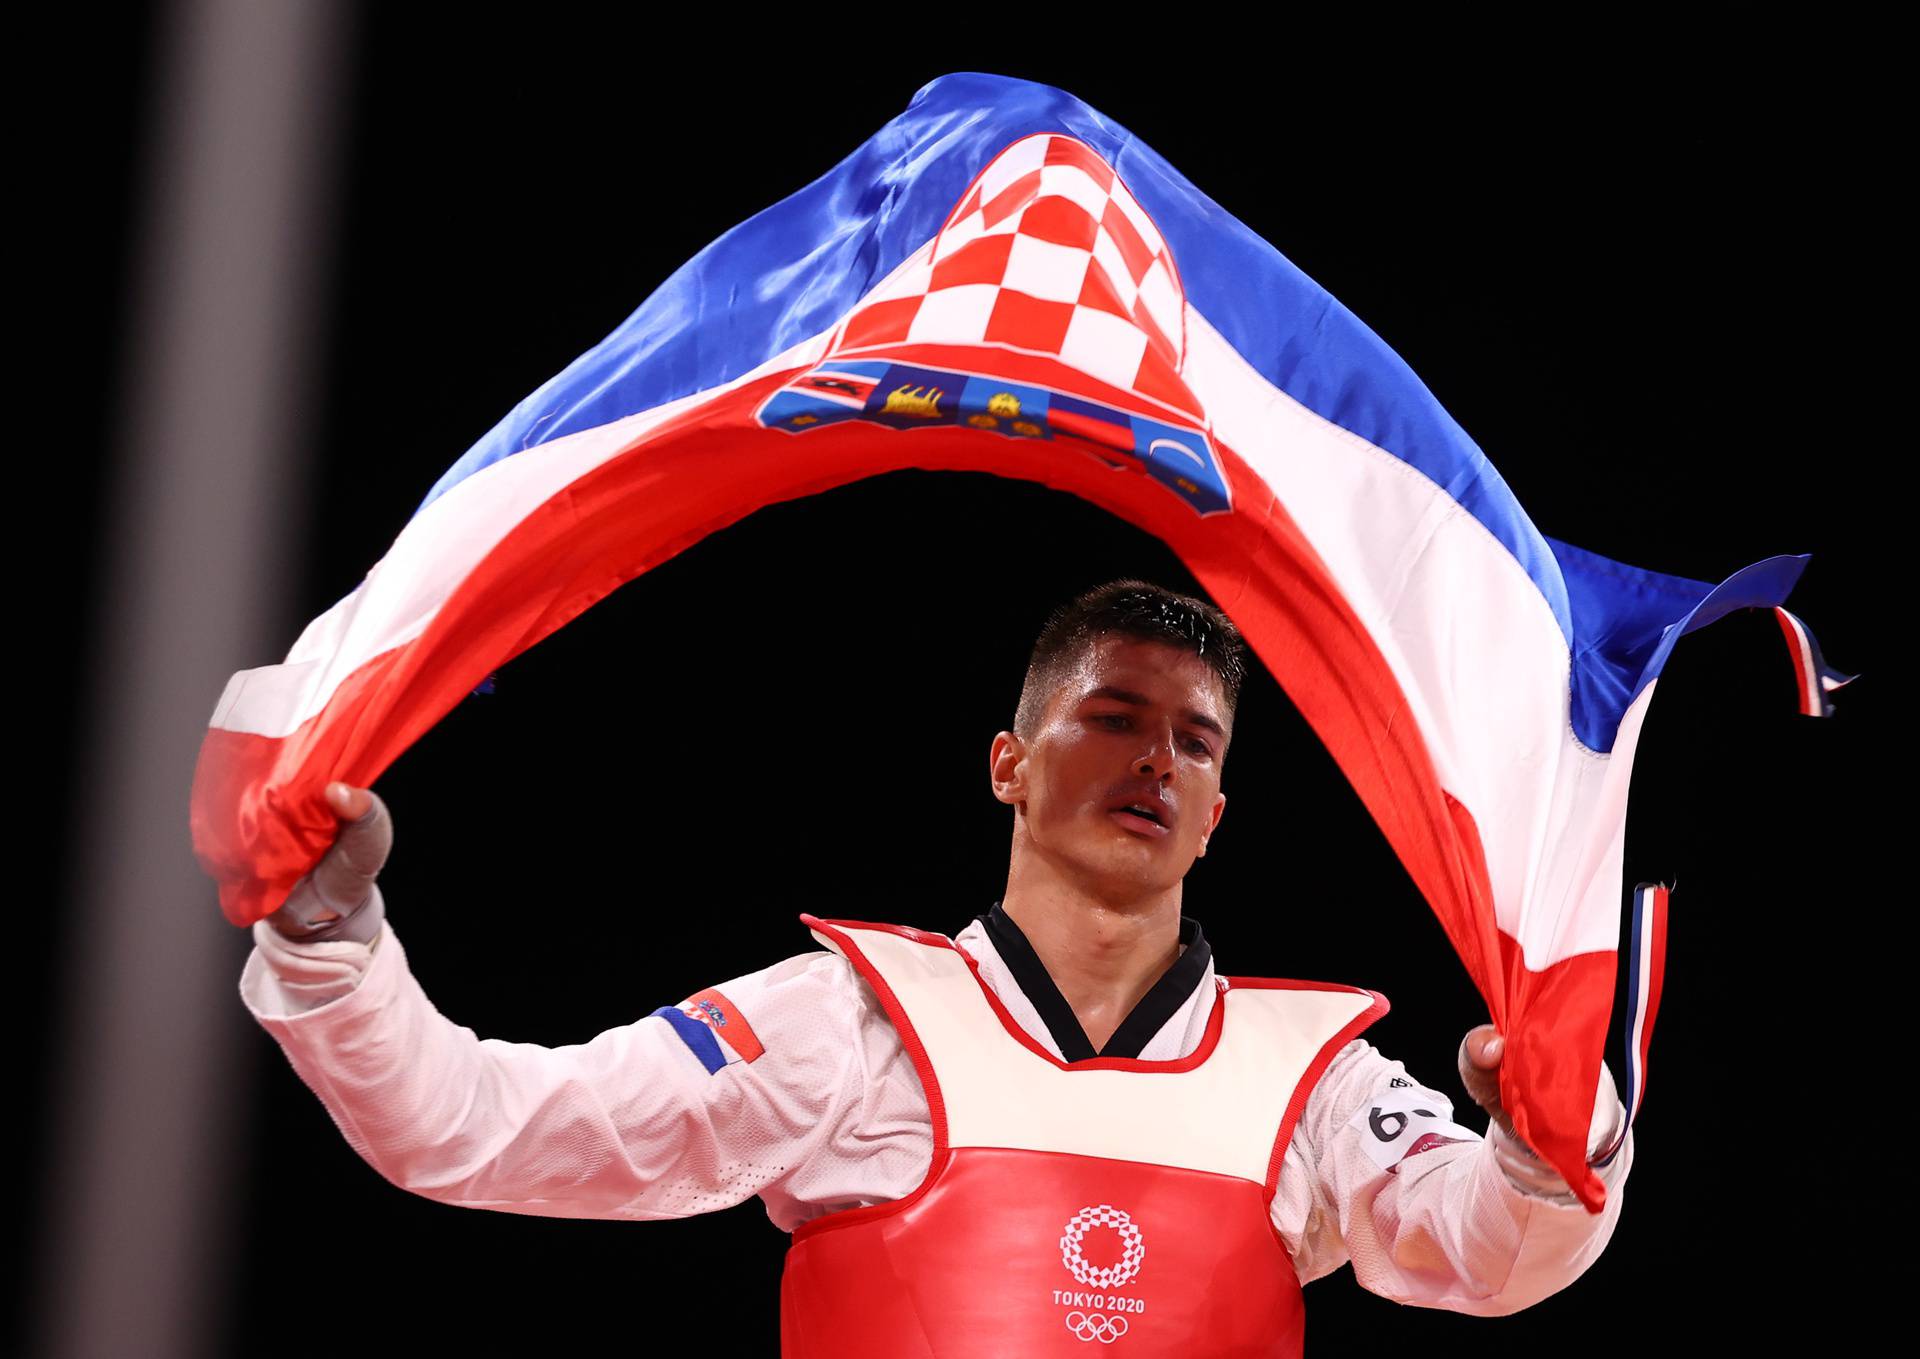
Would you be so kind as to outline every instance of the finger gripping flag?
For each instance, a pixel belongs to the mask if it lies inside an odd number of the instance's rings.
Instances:
[[[1326,745],[1435,912],[1508,1040],[1501,1090],[1517,1129],[1596,1211],[1605,1192],[1586,1164],[1586,1138],[1614,990],[1626,801],[1632,754],[1657,676],[1678,637],[1740,607],[1779,607],[1807,558],[1773,556],[1713,585],[1622,565],[1540,534],[1491,464],[1403,362],[1346,309],[1123,128],[1070,95],[1042,84],[966,72],[930,82],[902,113],[822,178],[729,231],[681,267],[615,332],[526,399],[447,471],[364,582],[306,628],[283,663],[235,674],[218,702],[195,775],[194,846],[236,925],[270,914],[331,842],[335,821],[320,793],[330,779],[370,786],[404,750],[501,666],[639,574],[758,508],[901,468],[994,472],[1079,495],[1164,540],[1227,614]],[[1803,623],[1779,609],[1806,712],[1824,714],[1839,683]]]

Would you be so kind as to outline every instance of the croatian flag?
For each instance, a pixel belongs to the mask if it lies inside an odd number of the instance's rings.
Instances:
[[[1739,608],[1776,608],[1808,713],[1824,715],[1839,684],[1804,624],[1780,608],[1807,558],[1769,557],[1714,585],[1625,566],[1540,534],[1488,460],[1400,359],[1345,308],[1122,127],[1060,89],[967,72],[935,79],[893,120],[821,179],[727,232],[679,269],[615,332],[526,399],[447,471],[364,582],[306,628],[283,663],[235,674],[219,700],[195,775],[192,833],[230,921],[244,926],[274,910],[330,844],[336,823],[320,792],[334,778],[364,787],[495,670],[639,574],[757,508],[900,468],[981,471],[1039,482],[1081,496],[1166,541],[1229,617],[1330,750],[1445,927],[1507,1041],[1501,1092],[1518,1130],[1597,1212],[1604,1196],[1584,1147],[1616,983],[1625,816],[1632,756],[1657,676],[1678,637]],[[1666,904],[1662,891],[1636,951],[1636,997],[1657,999]],[[1650,1003],[1630,1026],[1643,1072]]]
[[[728,1066],[755,1061],[764,1053],[764,1048],[744,1014],[716,988],[708,988],[675,1007],[659,1007],[652,1016],[664,1019],[711,1076]]]

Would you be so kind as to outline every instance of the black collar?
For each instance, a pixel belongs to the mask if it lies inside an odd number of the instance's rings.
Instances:
[[[977,916],[1027,999],[1033,1004],[1067,1062],[1103,1057],[1137,1058],[1142,1049],[1193,994],[1211,961],[1211,950],[1196,919],[1181,916],[1178,940],[1186,949],[1125,1018],[1101,1051],[1096,1052],[1071,1008],[1022,931],[996,900],[988,914]]]

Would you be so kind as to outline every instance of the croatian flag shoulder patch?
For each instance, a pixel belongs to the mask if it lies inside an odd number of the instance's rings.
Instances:
[[[707,988],[674,1007],[662,1007],[652,1013],[668,1023],[712,1075],[733,1063],[755,1061],[765,1051],[753,1029],[739,1009],[716,988]]]

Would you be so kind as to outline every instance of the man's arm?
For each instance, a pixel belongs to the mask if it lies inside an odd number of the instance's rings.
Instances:
[[[1589,1215],[1558,1175],[1496,1125],[1487,1139],[1453,1122],[1449,1098],[1411,1079],[1400,1062],[1388,1059],[1362,1039],[1341,1050],[1309,1098],[1285,1160],[1273,1213],[1303,1282],[1330,1272],[1350,1258],[1361,1286],[1395,1301],[1480,1315],[1501,1315],[1520,1310],[1569,1285],[1596,1259],[1614,1231],[1633,1154],[1631,1134],[1611,1165],[1597,1170],[1608,1193],[1602,1213]],[[1590,1154],[1606,1145],[1625,1115],[1605,1069],[1589,1142]]]
[[[805,1167],[861,1107],[867,1056],[854,1034],[860,1005],[857,980],[839,957],[823,951],[799,956],[716,987],[707,1006],[654,1014],[580,1044],[553,1048],[481,1038],[438,1013],[416,981],[390,922],[381,921],[371,940],[290,938],[270,920],[259,922],[240,986],[243,1001],[325,1106],[352,1148],[386,1179],[411,1192],[452,1204],[552,1216],[658,1219],[716,1210],[765,1192],[772,1212],[780,1183]]]

